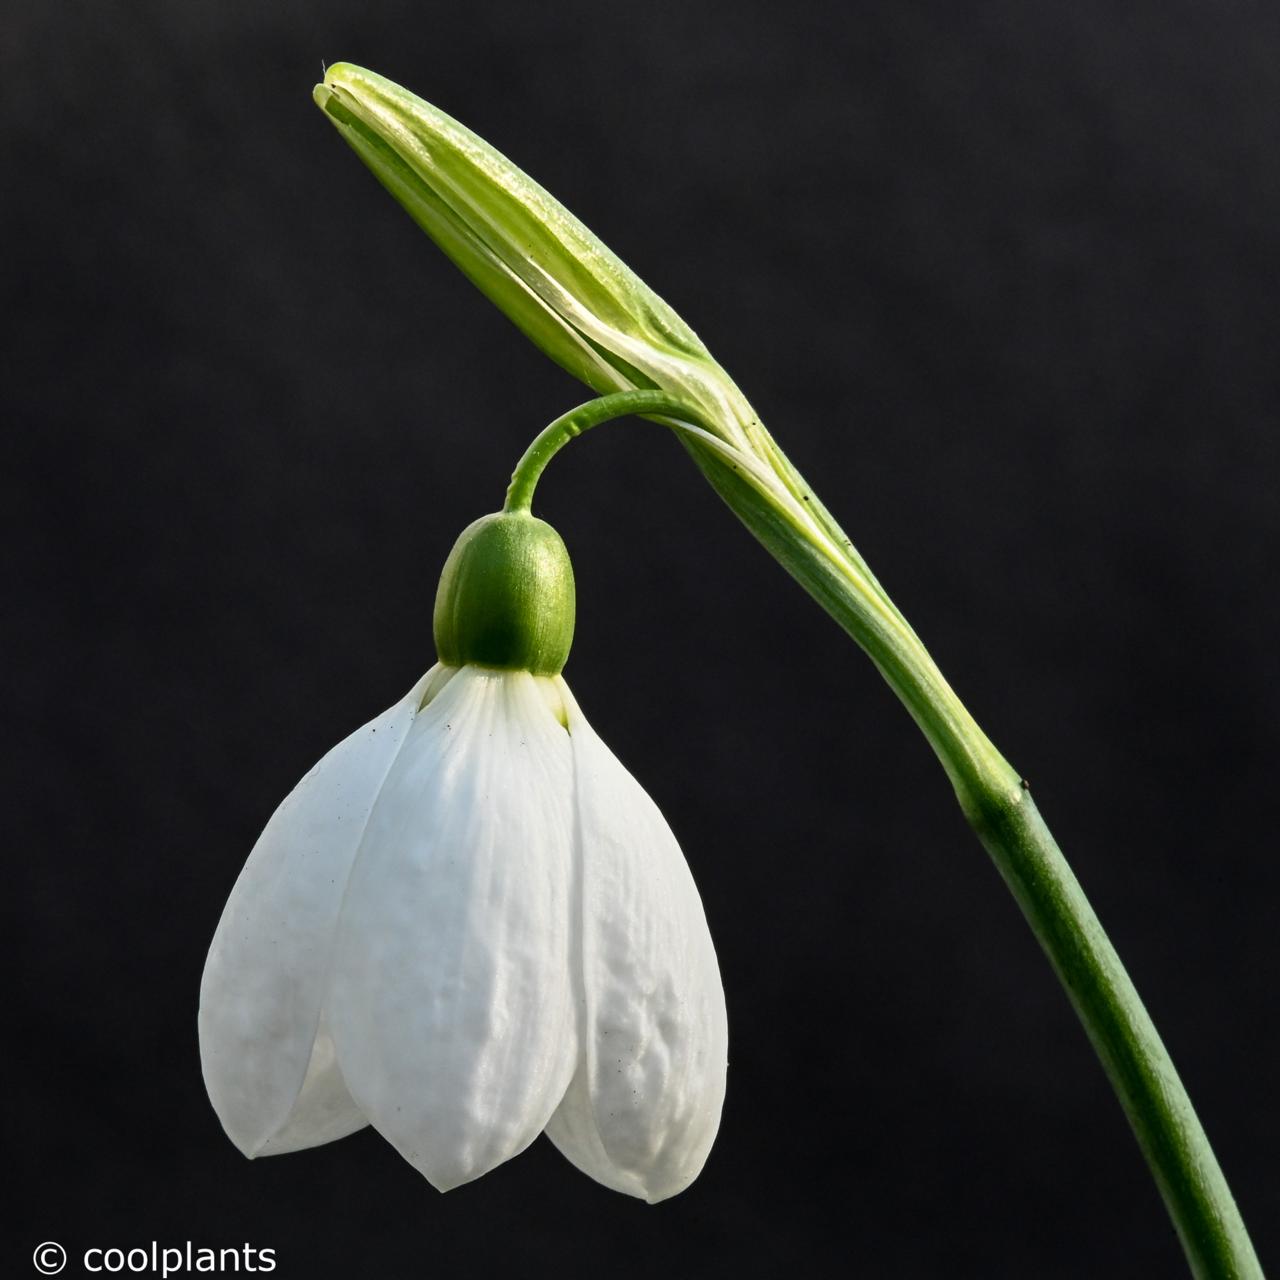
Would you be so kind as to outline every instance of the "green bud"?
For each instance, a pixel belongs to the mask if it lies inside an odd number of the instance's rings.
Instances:
[[[502,669],[526,670],[538,675],[558,675],[567,660],[575,626],[575,587],[572,567],[565,544],[554,527],[526,512],[488,514],[469,525],[457,540],[442,570],[434,610],[434,639],[440,661],[451,666],[473,664]]]

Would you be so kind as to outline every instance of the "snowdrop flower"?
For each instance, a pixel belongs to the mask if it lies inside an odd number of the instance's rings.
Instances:
[[[605,1186],[654,1202],[682,1191],[701,1170],[717,1130],[725,1088],[727,1033],[723,991],[702,905],[681,851],[658,809],[590,727],[561,676],[573,629],[573,573],[558,533],[527,513],[487,516],[464,532],[446,564],[436,605],[435,634],[440,661],[399,702],[327,753],[271,818],[233,889],[212,943],[202,982],[199,1027],[204,1076],[213,1105],[233,1142],[249,1157],[316,1146],[371,1124],[440,1191],[471,1181],[521,1151],[543,1130],[570,1161]]]

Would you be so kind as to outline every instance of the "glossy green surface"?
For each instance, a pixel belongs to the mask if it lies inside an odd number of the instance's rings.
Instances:
[[[575,622],[575,587],[571,563],[563,541],[554,528],[526,512],[489,514],[470,524],[459,537],[447,559],[440,578],[433,618],[434,639],[440,661],[451,666],[474,664],[501,669],[526,670],[538,675],[557,675],[563,668],[571,648]]]

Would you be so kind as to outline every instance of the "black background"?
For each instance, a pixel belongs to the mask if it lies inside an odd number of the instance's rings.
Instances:
[[[429,613],[439,566],[460,527],[499,504],[512,463],[537,428],[586,396],[481,299],[378,187],[309,100],[322,60],[352,60],[390,75],[477,129],[558,195],[691,322],[850,532],[991,736],[1026,776],[1143,993],[1199,1108],[1264,1259],[1280,1257],[1276,898],[1278,364],[1280,19],[1273,4],[768,4],[94,3],[8,5],[3,40],[6,429],[16,583],[6,595],[10,762],[8,931],[20,946],[9,1023],[11,1161],[32,1200],[10,1231],[15,1276],[41,1239],[84,1248],[179,1242],[276,1248],[279,1276],[564,1275],[1178,1276],[1181,1254],[1117,1104],[1023,921],[957,812],[937,763],[870,665],[719,505],[675,442],[647,423],[608,427],[561,455],[539,495],[577,560],[580,628],[567,675],[593,723],[664,808],[698,877],[720,955],[732,1021],[730,1091],[717,1148],[693,1189],[656,1209],[602,1190],[545,1143],[443,1199],[371,1131],[313,1152],[246,1163],[223,1136],[202,1088],[194,1027],[199,971],[226,894],[269,812],[324,749],[396,698],[432,660]]]

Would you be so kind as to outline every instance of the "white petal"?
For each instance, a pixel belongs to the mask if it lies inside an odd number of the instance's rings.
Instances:
[[[322,1014],[303,1085],[286,1123],[259,1150],[258,1155],[275,1155],[317,1146],[347,1136],[369,1123],[349,1095],[338,1065],[332,1039]]]
[[[701,1171],[717,1131],[724,1097],[727,1056],[727,1023],[722,983],[701,900],[679,846],[657,807],[589,726],[566,687],[564,691],[574,762],[581,906],[583,1053],[574,1082],[546,1132],[572,1163],[607,1186],[655,1202],[682,1191]]]
[[[522,1150],[542,1130],[568,1085],[578,1053],[568,959],[572,842],[570,741],[530,675],[464,668],[416,721],[374,807],[341,916],[329,1016],[344,1079],[372,1124],[441,1191],[471,1180]]]
[[[316,1043],[341,901],[372,804],[417,712],[423,689],[438,669],[433,669],[397,704],[337,745],[307,774],[276,811],[259,838],[229,897],[209,951],[201,986],[199,1028],[203,1072],[209,1095],[228,1135],[247,1156],[310,1145],[353,1131],[361,1121],[325,1063],[325,1047]],[[306,1080],[309,1106],[319,1101],[319,1109],[292,1128],[287,1144],[283,1133]]]

